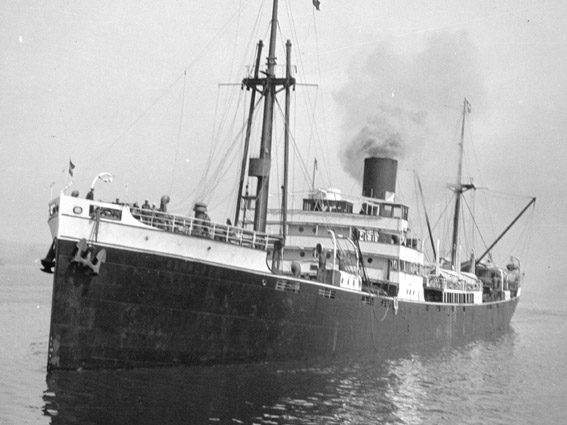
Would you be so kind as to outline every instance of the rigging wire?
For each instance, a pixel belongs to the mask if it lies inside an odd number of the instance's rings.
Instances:
[[[322,78],[320,55],[318,33],[315,16],[316,16],[315,8],[311,8],[311,12],[314,30],[315,44],[316,55],[317,61],[317,69],[320,82]],[[321,142],[321,138],[318,131],[317,131],[319,127],[315,126],[316,134],[316,140],[321,150],[323,160],[324,168],[327,172],[327,181],[330,182],[332,181],[330,174],[330,168],[329,166],[330,162],[327,157],[328,150],[323,147]],[[328,140],[327,133],[326,135],[327,126],[325,103],[321,102],[322,115],[324,136],[324,140]],[[324,98],[324,88],[322,87],[320,88],[321,94],[320,93],[321,98]],[[313,122],[315,122],[315,106],[313,109]],[[319,94],[319,89],[316,93]],[[316,95],[316,100],[318,97]]]
[[[99,155],[92,160],[91,164],[98,162],[105,155],[135,126],[146,116],[148,112],[154,108],[156,104],[160,102],[179,81],[181,78],[185,77],[187,72],[204,56],[211,46],[225,31],[228,26],[240,13],[240,9],[232,15],[229,18],[221,28],[201,50],[177,78],[146,108],[109,144],[107,148],[102,151]],[[253,0],[249,0],[250,3]]]
[[[207,185],[212,164],[214,164],[214,160],[217,156],[217,149],[220,145],[215,141],[220,139],[220,135],[223,133],[226,123],[227,115],[223,115],[223,118],[221,119],[217,130],[211,134],[211,148],[209,151],[209,156],[206,163],[205,171],[201,176],[201,178],[197,187],[201,190],[198,194],[198,198],[204,198],[206,193],[210,193],[210,189],[213,189],[208,184]],[[218,107],[219,107],[220,89],[217,93],[217,100],[215,108],[215,122],[217,121]],[[213,173],[212,180],[212,184],[215,188],[218,181],[218,173]],[[227,103],[231,105],[236,95],[232,92]],[[236,111],[233,117],[232,126],[234,126],[236,119]],[[242,100],[242,96],[238,96],[238,104],[240,104]],[[242,130],[238,132],[237,137],[241,137],[242,133]],[[223,159],[217,169],[226,161]],[[233,139],[232,145],[236,144]],[[225,153],[223,158],[226,158],[226,151]]]
[[[205,169],[201,176],[198,184],[194,189],[195,192],[202,189],[208,176],[212,161],[215,156],[217,144],[215,142],[215,130],[211,134],[211,149],[209,149],[209,155],[205,164]],[[214,118],[213,122],[217,122],[217,118],[219,110],[220,90],[217,90],[217,96],[215,106]],[[200,192],[197,192],[199,195],[200,198]]]
[[[246,124],[242,123],[229,143],[227,147],[214,169],[212,167],[213,159],[216,155],[218,144],[214,143],[214,136],[212,142],[213,148],[211,149],[209,157],[206,164],[206,170],[202,173],[201,178],[193,191],[178,202],[183,205],[188,199],[192,199],[196,201],[209,201],[213,195],[213,189],[217,187],[220,181],[222,181],[230,170],[230,167],[225,167],[225,165],[230,158],[234,157],[234,150],[241,145],[235,141],[241,138],[246,128]],[[236,113],[233,117],[233,123],[236,122]],[[261,100],[259,99],[256,107]],[[239,100],[239,104],[242,102]],[[215,117],[217,112],[216,110]],[[217,105],[218,108],[218,100]]]
[[[239,10],[238,17],[236,20],[236,23],[234,39],[232,52],[232,56],[233,60],[232,59],[229,71],[229,76],[231,76],[233,71],[234,61],[234,59],[236,55],[236,48],[238,39],[240,24],[240,20],[242,8],[242,0],[239,0],[239,4],[238,9]]]
[[[419,183],[419,177],[417,172],[414,168],[413,173],[414,177],[413,182],[414,190],[413,190],[415,198],[414,203],[416,212],[412,214],[416,219],[411,221],[419,224],[417,224],[423,239],[423,247],[427,247],[427,242],[431,241],[430,233],[427,228],[427,224],[424,225],[423,221],[427,216],[427,210],[424,198],[422,194],[423,199],[421,201],[419,196],[420,190],[418,187]],[[429,248],[424,248],[423,251],[428,259]],[[432,255],[434,250],[431,250]],[[413,211],[410,209],[410,213]],[[433,230],[431,228],[431,233]]]
[[[305,163],[303,159],[295,138],[290,133],[290,138],[291,144],[294,149],[294,153],[296,154],[296,159],[300,166],[300,170],[302,173],[305,180],[309,182],[309,173],[307,164]],[[285,114],[282,110],[281,106],[279,102],[276,97],[276,103],[278,107],[278,111],[280,112],[281,116],[285,118]]]
[[[535,215],[535,203],[532,208],[530,213],[525,221],[524,228],[522,232],[518,236],[517,240],[522,242],[517,242],[516,245],[521,245],[519,254],[522,259],[522,270],[524,274],[529,267],[529,261],[530,257],[529,253],[532,245],[531,243],[533,234],[533,223]]]
[[[239,144],[235,142],[240,138],[245,129],[242,125],[236,134],[228,145],[228,149],[225,151],[213,172],[210,173],[213,156],[215,157],[216,150],[212,150],[213,154],[209,158],[207,166],[207,171],[201,180],[200,187],[199,197],[206,199],[212,195],[212,190],[216,187],[226,174],[228,171],[228,167],[224,167],[229,157],[233,156],[232,152]],[[218,143],[213,145],[218,146]],[[233,120],[234,125],[235,120]]]
[[[184,75],[183,72],[145,109],[144,109],[140,115],[136,118],[110,143],[108,147],[92,160],[91,165],[98,162],[105,155],[136,125],[146,116],[148,112],[156,106],[169,92],[179,81]],[[186,68],[185,72],[188,70]]]
[[[309,182],[309,173],[308,168],[304,160],[299,147],[294,136],[290,133],[290,143],[293,149],[296,159],[295,163],[299,164],[300,170],[302,173],[305,181]],[[280,103],[276,97],[275,99],[277,107],[277,111],[279,112],[279,116],[285,118],[285,114]],[[323,217],[322,225],[327,229],[331,229],[329,218]]]
[[[245,132],[246,125],[244,120],[236,136],[229,145],[230,146],[214,169],[212,168],[213,160],[216,156],[217,149],[217,144],[215,140],[220,139],[220,135],[224,130],[225,119],[223,119],[219,125],[215,135],[211,137],[211,145],[214,147],[210,151],[206,169],[202,175],[198,186],[201,190],[198,192],[197,199],[208,200],[213,196],[213,191],[226,176],[230,169],[223,166],[227,163],[228,158],[232,156],[232,152],[238,144],[234,142],[238,139],[242,139]],[[250,34],[258,34],[258,25],[263,8],[262,5],[259,9],[253,29]],[[254,111],[262,101],[264,97],[260,97],[254,107]],[[218,109],[218,97],[215,112],[215,122],[217,121]],[[270,25],[268,24],[265,31],[264,36],[269,33]],[[185,198],[185,201],[194,194],[195,190],[191,195]],[[239,105],[243,97],[239,97]],[[242,66],[246,63],[244,60]],[[236,120],[231,121],[234,124]],[[255,61],[253,56],[253,63]]]
[[[309,91],[305,91],[304,102],[307,110],[312,112],[308,115],[309,121],[310,134],[308,138],[310,142],[307,149],[307,153],[306,157],[309,158],[311,150],[311,142],[314,140],[319,152],[316,156],[323,164],[323,168],[326,172],[326,181],[329,182],[333,180],[330,177],[330,171],[329,162],[326,156],[328,150],[323,147],[318,127],[315,123],[315,117],[320,89],[318,85],[314,100],[311,96]],[[297,35],[297,28],[295,24],[294,14],[292,12],[291,2],[287,2],[287,8],[288,18],[292,33],[297,44],[298,48],[294,50],[294,56],[297,62],[300,66],[298,68],[303,80],[306,81],[305,68],[302,55],[295,53],[301,51],[302,46],[299,41],[300,39]],[[319,79],[321,79],[321,71],[319,47],[315,18],[313,22],[315,37],[315,45]],[[325,122],[324,105],[322,105],[323,113],[323,122]],[[305,183],[310,188],[310,182],[308,178]]]
[[[452,206],[454,201],[453,196],[446,197],[445,204],[443,209],[439,215],[437,220],[432,227],[432,231],[436,230],[439,225],[441,228],[441,231],[437,233],[445,236],[441,241],[440,249],[443,250],[443,246],[447,246],[450,235],[451,222],[449,214],[447,214],[447,210]],[[438,253],[439,257],[442,257],[441,253]]]
[[[184,73],[184,81],[182,95],[182,99],[180,115],[178,130],[177,143],[175,154],[174,161],[171,173],[171,181],[168,195],[171,195],[174,179],[175,167],[178,160],[179,148],[182,130],[182,126],[184,113],[185,98],[186,86],[186,70]]]
[[[219,178],[214,179],[211,185],[207,184],[212,165],[214,162],[213,160],[216,156],[218,145],[216,141],[222,133],[224,129],[226,115],[223,115],[223,119],[220,121],[215,134],[214,130],[211,136],[211,147],[208,158],[206,162],[206,167],[204,172],[201,176],[199,183],[191,194],[185,198],[185,200],[197,193],[197,199],[204,198],[206,193],[210,195],[211,186],[215,187],[219,180]],[[250,40],[256,34],[258,33],[258,26],[264,5],[260,5],[252,31],[250,33],[251,35]],[[220,90],[217,93],[217,100],[215,106],[214,122],[218,121],[219,108]],[[235,96],[234,92],[227,103],[231,104]],[[241,64],[241,68],[248,61],[244,58]],[[226,153],[224,159],[221,163],[223,165],[226,161]],[[237,135],[242,136],[242,130]],[[232,64],[230,73],[232,75]],[[243,99],[239,96],[239,100]],[[200,193],[196,191],[200,189]]]

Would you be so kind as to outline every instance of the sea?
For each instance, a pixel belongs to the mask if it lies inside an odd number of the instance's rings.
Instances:
[[[183,367],[150,369],[57,371],[48,374],[46,370],[51,296],[51,276],[40,272],[38,266],[2,264],[0,271],[0,425],[41,424],[399,424],[567,424],[567,305],[562,297],[539,292],[537,282],[532,282],[524,291],[510,329],[495,337],[468,341],[459,345],[438,347],[396,354],[386,359],[360,358],[320,363],[289,363],[208,367]]]

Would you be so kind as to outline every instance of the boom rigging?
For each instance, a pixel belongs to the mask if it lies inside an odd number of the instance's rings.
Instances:
[[[475,262],[475,265],[478,265],[480,262],[492,249],[505,235],[520,218],[527,211],[530,206],[536,202],[536,198],[534,196],[520,213],[516,217],[506,228],[496,239]]]

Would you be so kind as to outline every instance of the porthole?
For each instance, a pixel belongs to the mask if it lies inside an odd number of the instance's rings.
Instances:
[[[370,256],[367,260],[368,263],[372,263],[373,261],[373,260]]]
[[[326,256],[327,259],[331,258],[331,254],[329,253],[327,253]]]
[[[79,206],[75,206],[73,209],[73,212],[78,215],[82,213],[83,212],[83,208]]]
[[[303,251],[300,252],[300,257],[305,257],[305,252]]]
[[[304,231],[304,227],[303,226],[299,226],[298,230],[300,231],[298,232],[303,232]]]

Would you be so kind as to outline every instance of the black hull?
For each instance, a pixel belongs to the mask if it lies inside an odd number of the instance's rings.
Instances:
[[[72,262],[77,241],[58,240],[53,292],[48,369],[61,369],[151,366],[183,364],[196,365],[286,361],[373,354],[384,357],[391,350],[429,344],[442,344],[500,332],[508,327],[519,298],[479,305],[456,305],[395,301],[390,298],[374,298],[372,303],[363,293],[347,291],[308,281],[235,269],[177,258],[105,247],[107,258],[97,277]]]

